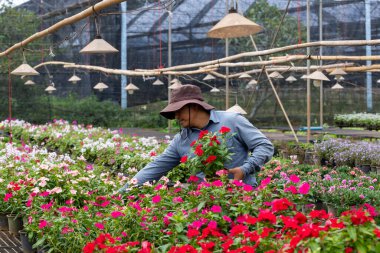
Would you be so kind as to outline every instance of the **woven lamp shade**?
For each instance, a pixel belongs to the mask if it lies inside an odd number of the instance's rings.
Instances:
[[[35,75],[39,75],[39,73],[33,68],[28,64],[26,63],[21,64],[21,65],[11,72],[12,75],[27,76]]]
[[[235,9],[231,9],[228,14],[213,27],[207,33],[208,37],[225,39],[226,38],[234,38],[247,36],[258,33],[262,30],[262,27],[252,21],[237,13]]]
[[[120,52],[103,39],[98,34],[98,36],[80,51],[80,53],[89,54],[98,54],[111,53],[115,53]]]
[[[164,85],[164,84],[161,80],[157,78],[153,83],[153,85]]]
[[[275,71],[268,75],[270,78],[279,79],[283,79],[284,78],[279,72]]]
[[[25,82],[25,85],[35,85],[35,82],[31,80],[29,80]]]
[[[238,78],[241,79],[248,79],[252,78],[252,76],[246,73],[241,74]]]
[[[220,92],[220,89],[216,88],[217,87],[213,87],[210,91],[212,93],[216,93]]]
[[[105,89],[109,88],[108,87],[107,85],[101,82],[97,83],[93,88],[94,89],[96,89],[100,91],[101,92]]]
[[[53,85],[49,85],[45,90],[46,91],[50,94],[54,91],[56,91],[56,89]]]
[[[132,83],[130,83],[123,89],[127,90],[128,94],[133,94],[134,92],[135,91],[140,89],[135,85]]]
[[[235,104],[235,105],[231,107],[227,110],[225,111],[229,112],[233,112],[244,115],[248,113],[241,107],[237,104]]]
[[[335,85],[330,88],[335,90],[336,89],[343,89],[344,87],[338,83],[335,84]]]
[[[73,83],[74,84],[75,84],[79,81],[81,81],[81,78],[75,75],[73,75],[68,81]]]
[[[330,81],[322,72],[317,70],[318,71],[315,71],[311,74],[306,77],[308,79],[318,80],[323,81]]]
[[[285,80],[290,83],[297,81],[297,79],[293,76],[292,75],[287,78]]]
[[[333,75],[338,76],[346,75],[347,73],[343,70],[341,68],[337,68],[335,69],[331,72],[330,73],[329,75]]]
[[[213,76],[214,75],[208,74],[202,79],[206,81],[207,80],[213,80],[216,78]]]

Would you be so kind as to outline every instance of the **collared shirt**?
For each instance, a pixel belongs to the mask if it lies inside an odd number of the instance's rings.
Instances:
[[[231,138],[227,140],[227,144],[232,153],[231,159],[229,163],[224,165],[228,169],[239,167],[244,171],[244,177],[243,181],[247,184],[255,186],[257,184],[254,174],[261,169],[262,165],[271,159],[274,149],[272,144],[265,135],[264,135],[245,118],[239,114],[231,112],[211,110],[209,122],[206,127],[202,129],[188,128],[183,129],[180,133],[176,134],[170,144],[162,154],[140,171],[135,176],[139,184],[149,181],[158,180],[173,168],[179,164],[181,157],[190,155],[191,149],[190,145],[193,141],[198,139],[201,130],[207,130],[210,132],[218,132],[222,126],[229,127],[234,134]],[[198,177],[204,177],[201,173]],[[232,179],[234,175],[230,175]]]

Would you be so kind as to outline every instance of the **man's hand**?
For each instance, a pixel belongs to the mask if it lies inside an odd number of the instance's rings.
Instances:
[[[243,180],[244,176],[244,172],[243,171],[240,167],[236,167],[232,169],[229,169],[229,173],[234,175],[234,180]]]

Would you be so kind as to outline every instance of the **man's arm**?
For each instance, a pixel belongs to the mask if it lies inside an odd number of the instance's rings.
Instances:
[[[170,144],[162,154],[155,158],[156,159],[145,166],[145,167],[136,174],[132,180],[136,179],[138,184],[141,185],[148,181],[156,180],[157,181],[169,171],[179,164],[180,160],[180,157],[177,151],[177,147],[180,136],[175,136],[175,137]],[[128,187],[128,183],[122,187],[119,192],[125,191]]]
[[[239,167],[234,169],[230,170],[230,173],[234,174],[234,178],[239,180],[248,175],[256,171],[260,171],[261,167],[272,158],[274,152],[274,148],[272,144],[267,137],[263,134],[255,127],[244,117],[239,114],[236,118],[236,126],[237,138],[248,147],[248,150],[251,151],[251,154],[241,167],[239,172]]]

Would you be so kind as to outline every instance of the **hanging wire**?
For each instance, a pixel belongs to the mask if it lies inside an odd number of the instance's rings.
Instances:
[[[9,55],[7,55],[8,63],[8,102],[9,124],[10,140],[8,141],[12,144],[12,107],[12,90],[11,73],[11,66],[10,68],[11,63],[11,59]]]

